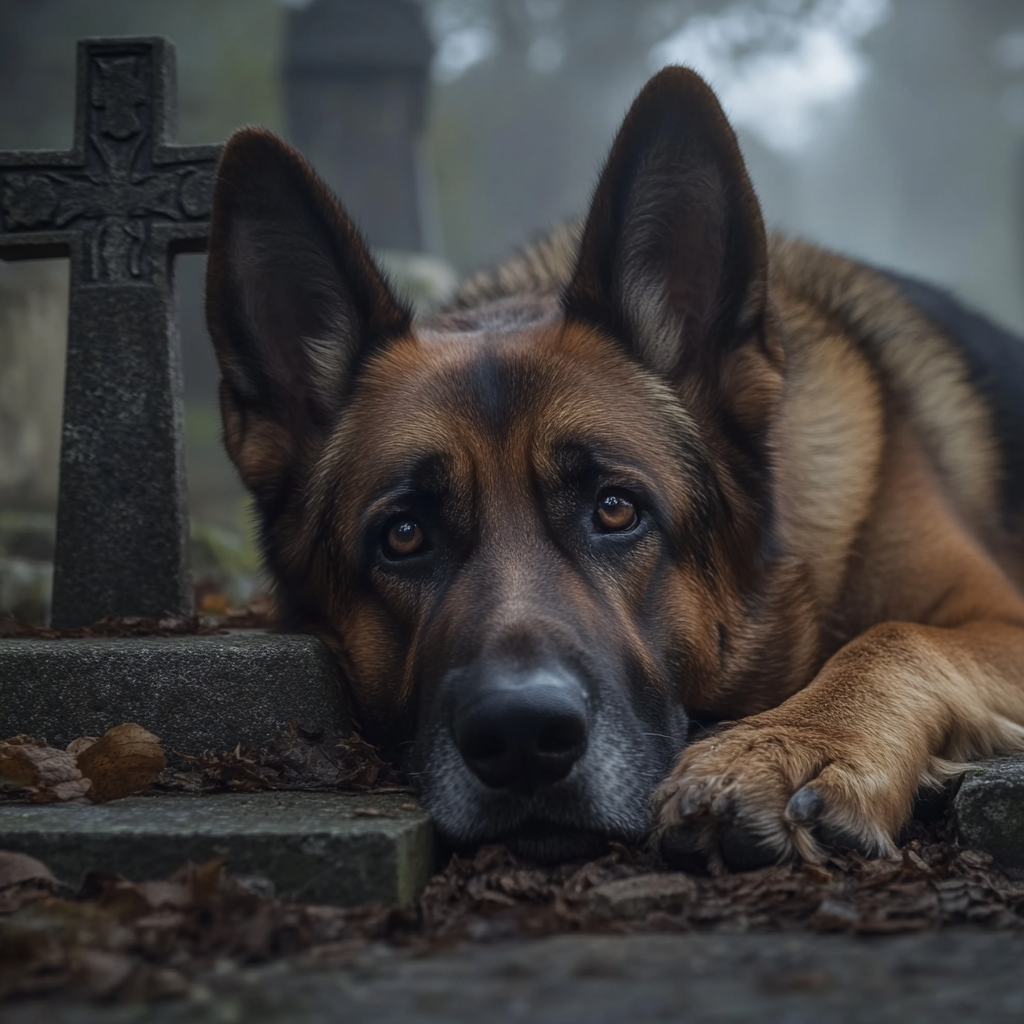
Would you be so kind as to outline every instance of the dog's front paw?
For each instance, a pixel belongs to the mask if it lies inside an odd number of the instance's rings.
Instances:
[[[896,851],[891,837],[909,812],[917,774],[903,769],[891,755],[887,759],[849,739],[840,740],[810,728],[762,724],[743,722],[695,744],[683,753],[674,771],[655,793],[657,830],[664,856],[680,868],[707,864],[712,869],[750,870],[797,856],[814,863],[823,860],[823,844],[834,843],[870,854],[890,854]]]

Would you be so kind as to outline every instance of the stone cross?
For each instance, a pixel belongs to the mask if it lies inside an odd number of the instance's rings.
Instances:
[[[0,259],[70,257],[70,296],[52,616],[55,629],[90,624],[105,616],[184,614],[191,611],[180,356],[174,309],[173,254],[205,250],[218,146],[174,146],[176,92],[173,44],[162,38],[85,39],[78,44],[74,147],[67,152],[0,152]]]

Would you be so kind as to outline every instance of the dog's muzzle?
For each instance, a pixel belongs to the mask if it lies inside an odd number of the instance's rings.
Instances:
[[[456,701],[453,728],[456,746],[468,768],[488,787],[531,794],[539,787],[565,779],[586,751],[589,733],[587,692],[573,673],[559,666],[526,669],[502,668],[465,680]]]

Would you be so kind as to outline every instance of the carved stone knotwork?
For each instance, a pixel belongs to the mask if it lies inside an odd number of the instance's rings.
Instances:
[[[12,172],[0,176],[4,234],[23,230],[49,232],[71,229],[81,232],[81,266],[76,268],[83,283],[149,281],[165,262],[154,251],[153,226],[164,221],[184,225],[195,223],[205,235],[214,172],[206,157],[162,166],[154,161],[154,114],[156,107],[152,54],[142,50],[129,56],[109,57],[93,55],[87,59],[87,86],[86,133],[81,171],[40,165],[34,173]]]

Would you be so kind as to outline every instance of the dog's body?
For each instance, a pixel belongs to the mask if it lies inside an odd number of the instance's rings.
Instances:
[[[887,852],[919,787],[951,772],[950,762],[1024,746],[1024,544],[1019,531],[1024,475],[1024,345],[924,285],[886,275],[805,244],[767,239],[735,140],[710,91],[693,73],[669,68],[646,86],[619,133],[581,231],[564,230],[499,269],[466,281],[452,309],[417,323],[392,296],[344,214],[297,156],[264,132],[243,131],[228,144],[218,186],[210,259],[209,319],[223,374],[226,446],[257,501],[285,625],[317,632],[339,656],[367,729],[397,750],[443,833],[458,844],[504,839],[525,854],[548,859],[593,853],[609,838],[638,839],[655,821],[680,828],[711,862],[742,866],[796,853],[815,860],[823,837]],[[687,716],[738,720],[686,748]]]

